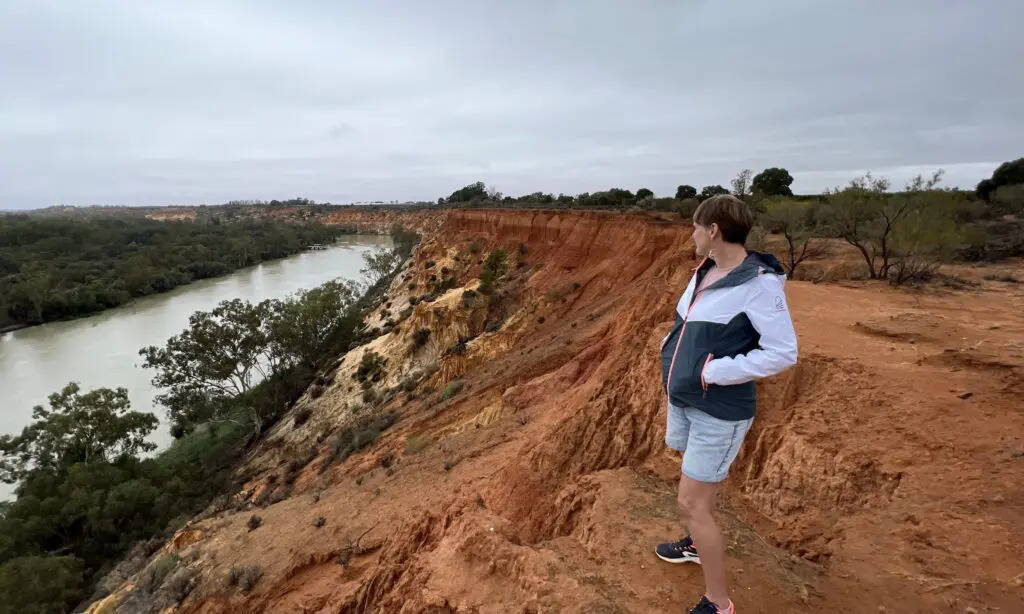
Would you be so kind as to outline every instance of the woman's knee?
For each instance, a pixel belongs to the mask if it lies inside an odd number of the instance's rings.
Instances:
[[[706,514],[710,514],[713,506],[714,494],[713,490],[708,489],[708,492],[704,492],[704,489],[685,488],[681,486],[677,495],[677,503],[680,513],[684,520],[701,516]]]
[[[677,503],[680,513],[685,521],[701,514],[703,510],[702,502],[696,497],[694,493],[689,493],[684,491],[680,491],[677,496]]]

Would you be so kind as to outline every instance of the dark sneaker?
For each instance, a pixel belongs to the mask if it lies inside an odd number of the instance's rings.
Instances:
[[[721,609],[718,607],[705,596],[704,596],[693,609],[690,610],[690,614],[735,614],[735,609],[731,601],[727,609]]]
[[[690,562],[700,564],[700,559],[690,535],[681,540],[674,542],[661,544],[656,547],[656,555],[661,559],[670,563],[683,563]]]

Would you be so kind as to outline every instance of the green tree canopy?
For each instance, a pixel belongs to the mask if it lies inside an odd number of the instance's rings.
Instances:
[[[714,185],[705,186],[701,191],[699,195],[699,200],[703,201],[713,196],[724,194],[729,194],[730,191],[718,184]]]
[[[917,274],[919,266],[931,267],[960,236],[954,221],[964,199],[963,193],[937,188],[944,173],[940,170],[927,179],[917,175],[901,192],[890,192],[890,181],[885,178],[876,178],[869,173],[852,181],[845,189],[834,191],[828,197],[827,228],[830,232],[858,249],[864,259],[871,279],[888,279],[895,265],[899,277],[909,273]]]
[[[676,200],[684,200],[697,197],[697,192],[696,188],[690,185],[683,184],[677,187],[677,190],[675,196]]]
[[[33,410],[33,422],[17,436],[5,435],[0,437],[0,480],[12,484],[24,478],[29,470],[60,471],[74,463],[99,460],[110,462],[122,456],[132,456],[155,449],[155,445],[145,439],[158,426],[158,420],[153,414],[131,411],[126,388],[111,389],[101,388],[82,394],[77,383],[71,382],[62,391],[49,396],[50,409],[38,405]]]
[[[191,314],[188,328],[167,340],[166,347],[151,346],[141,349],[139,353],[144,359],[143,367],[157,371],[152,381],[154,386],[165,391],[155,398],[167,408],[169,416],[175,424],[193,426],[202,422],[228,419],[229,401],[245,393],[275,370],[281,357],[272,352],[270,325],[276,306],[274,301],[263,301],[255,305],[239,299],[222,302],[211,311]],[[258,431],[262,425],[261,417],[251,413],[252,426]]]
[[[312,369],[319,367],[323,360],[343,351],[342,347],[361,321],[361,315],[355,307],[363,291],[362,286],[354,281],[335,281],[328,282],[310,290],[304,290],[276,304],[270,325],[272,352],[288,365],[302,365]]]
[[[484,199],[488,196],[488,191],[486,185],[479,181],[463,187],[453,192],[447,199],[448,204],[464,203]]]
[[[383,247],[379,247],[371,251],[363,253],[364,267],[359,271],[367,278],[372,286],[391,273],[404,259],[403,255],[396,249],[388,249]]]
[[[26,556],[12,559],[0,565],[0,595],[3,599],[0,603],[0,614],[51,614],[71,611],[67,609],[79,598],[84,581],[82,560],[69,556]]]
[[[982,180],[976,188],[976,192],[979,197],[985,200],[989,200],[992,194],[1000,187],[1018,184],[1024,184],[1024,157],[1015,160],[1002,163],[999,167],[997,167],[990,178]]]
[[[782,168],[773,167],[766,169],[754,177],[751,186],[752,191],[756,194],[766,197],[783,196],[792,196],[792,191],[790,187],[794,179],[787,170]]]

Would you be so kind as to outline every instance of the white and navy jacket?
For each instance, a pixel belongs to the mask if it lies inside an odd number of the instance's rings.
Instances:
[[[779,261],[770,254],[748,251],[747,258],[726,276],[700,292],[695,291],[714,263],[707,258],[698,267],[677,306],[675,326],[661,344],[662,378],[670,403],[678,407],[691,406],[722,420],[737,421],[754,417],[756,406],[755,380],[776,374],[795,364],[797,357],[797,342],[784,291],[785,275]]]

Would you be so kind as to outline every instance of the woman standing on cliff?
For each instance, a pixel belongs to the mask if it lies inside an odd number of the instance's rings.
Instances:
[[[779,373],[797,361],[797,342],[784,291],[785,273],[775,256],[746,250],[744,244],[754,221],[748,205],[741,200],[726,194],[706,199],[695,211],[693,239],[699,255],[705,256],[678,303],[675,325],[662,344],[662,378],[668,397],[666,445],[684,454],[677,499],[682,519],[691,533],[679,541],[658,545],[656,555],[669,563],[695,562],[701,564],[707,591],[690,614],[736,614],[727,590],[724,541],[712,515],[719,483],[723,482],[753,421],[756,405],[755,380]]]

